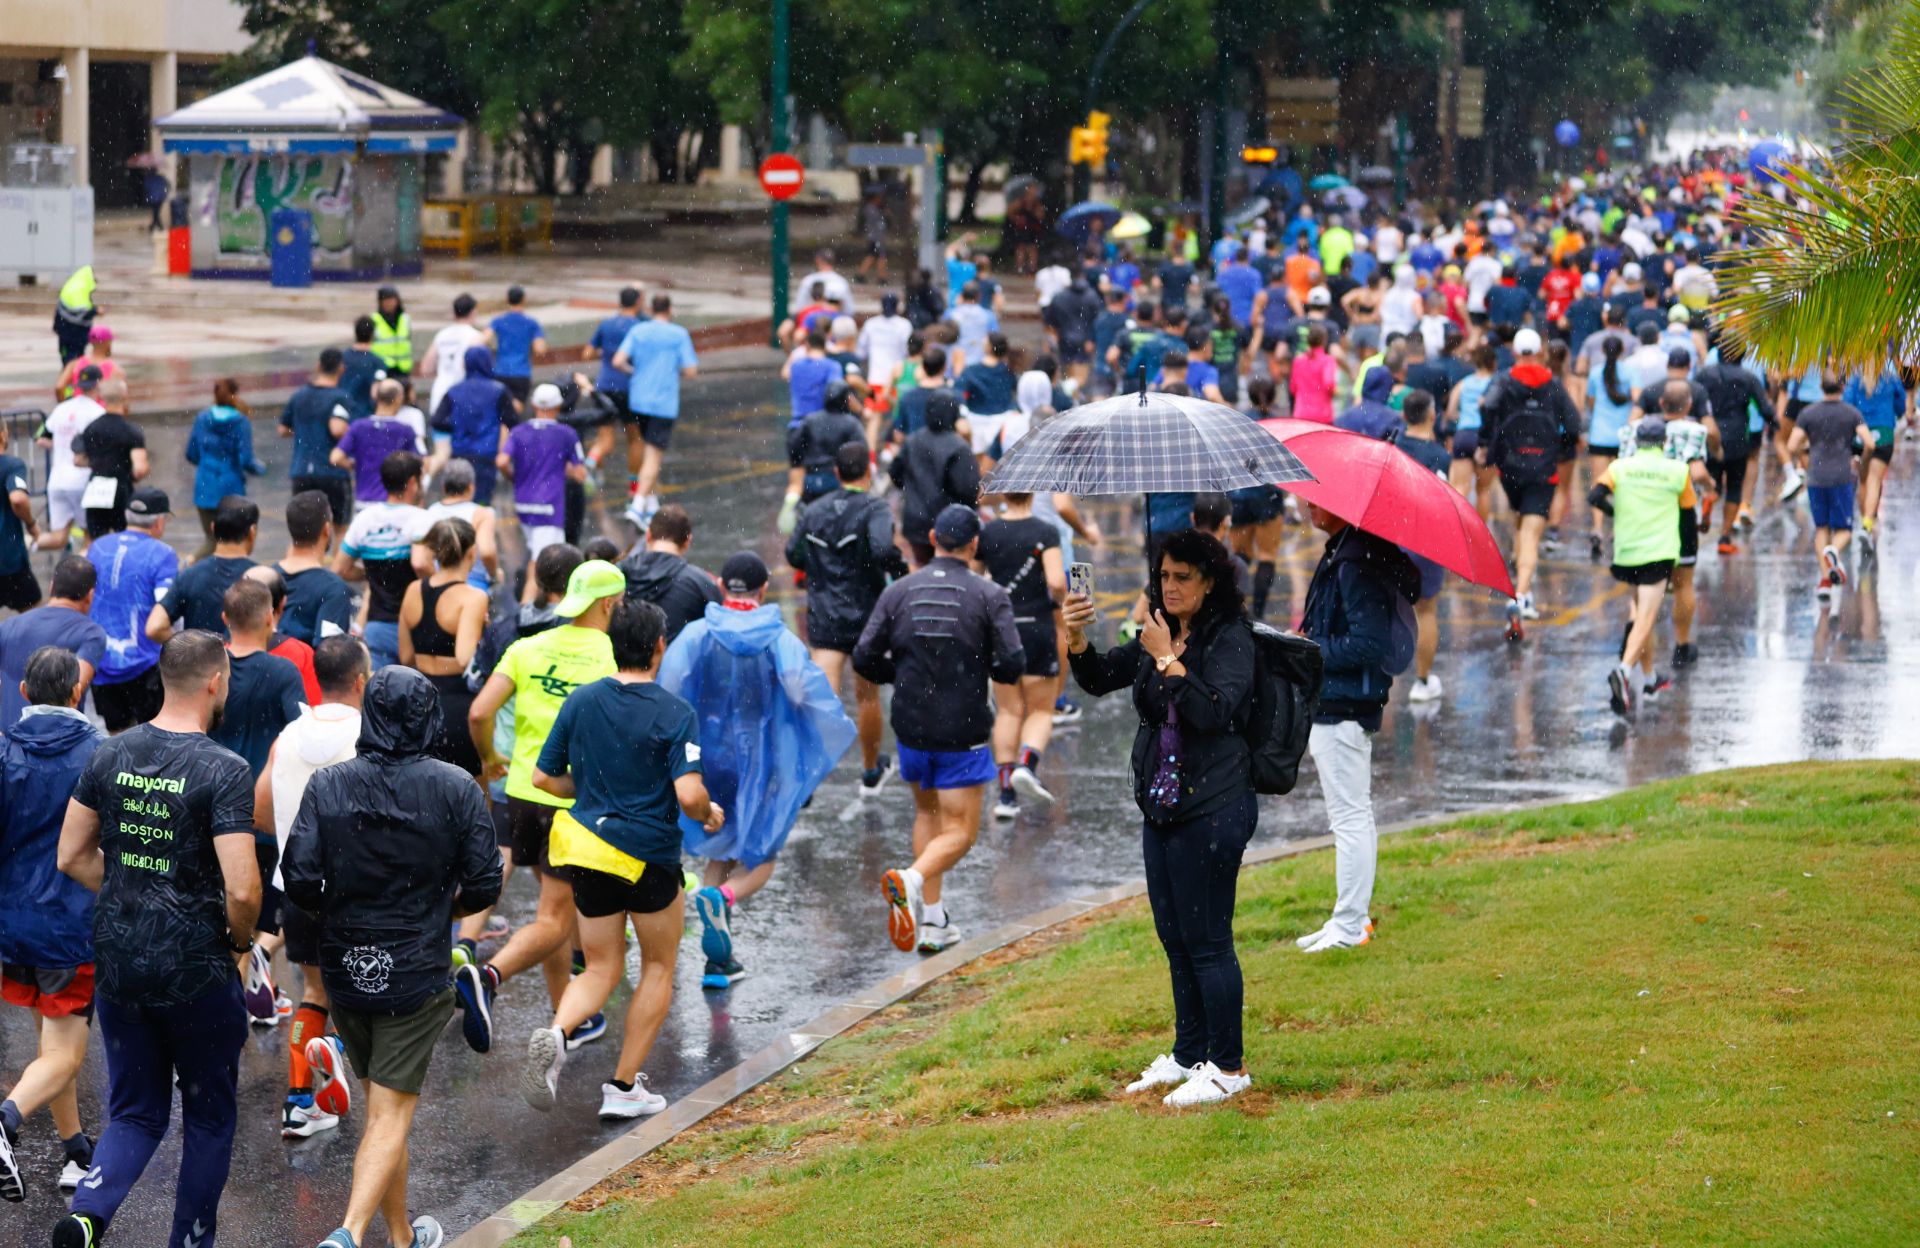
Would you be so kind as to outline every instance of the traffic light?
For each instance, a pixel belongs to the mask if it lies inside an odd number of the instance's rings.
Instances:
[[[1109,114],[1093,110],[1088,116],[1088,125],[1072,129],[1070,143],[1070,162],[1075,164],[1100,165],[1104,163],[1108,145],[1108,135],[1111,119]]]
[[[1243,148],[1241,152],[1241,158],[1244,163],[1253,164],[1274,164],[1278,158],[1278,152],[1276,148],[1269,146],[1249,146]]]

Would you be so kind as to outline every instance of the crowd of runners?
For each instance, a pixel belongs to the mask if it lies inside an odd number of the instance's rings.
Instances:
[[[894,946],[934,954],[963,939],[941,889],[991,818],[1052,802],[1044,761],[1054,732],[1079,720],[1066,674],[1091,696],[1131,686],[1144,717],[1135,775],[1149,824],[1160,793],[1146,711],[1209,719],[1182,689],[1252,677],[1210,611],[1277,618],[1327,650],[1329,683],[1311,741],[1340,855],[1333,917],[1299,944],[1314,953],[1368,943],[1374,858],[1369,743],[1394,676],[1410,671],[1413,702],[1440,700],[1435,602],[1446,574],[1271,487],[1148,499],[1155,577],[1104,655],[1089,644],[1093,597],[1069,590],[1069,568],[1107,538],[1073,496],[981,493],[995,461],[1071,406],[1140,386],[1386,438],[1456,487],[1512,541],[1507,639],[1527,645],[1541,555],[1582,549],[1633,591],[1606,697],[1625,716],[1669,686],[1655,634],[1671,601],[1670,671],[1696,662],[1692,573],[1699,558],[1739,559],[1761,510],[1806,505],[1815,527],[1819,594],[1844,593],[1854,559],[1872,558],[1887,466],[1914,404],[1903,375],[1781,374],[1741,355],[1710,312],[1746,176],[1709,163],[1561,185],[1537,202],[1488,202],[1466,212],[1288,205],[1199,250],[1193,234],[1174,228],[1157,256],[1094,234],[1037,272],[1025,309],[968,238],[949,247],[944,267],[864,298],[822,251],[784,325],[789,486],[775,515],[786,568],[741,549],[710,571],[687,561],[697,517],[660,496],[686,384],[700,363],[668,295],[627,288],[580,358],[557,365],[517,286],[489,321],[462,295],[416,369],[410,313],[388,288],[272,421],[255,421],[234,383],[221,381],[187,444],[201,545],[185,558],[168,535],[185,504],[158,488],[107,329],[65,304],[59,394],[32,448],[0,444],[0,606],[18,613],[0,623],[0,988],[37,1018],[40,1053],[0,1103],[0,1196],[19,1201],[43,1165],[20,1146],[23,1120],[50,1111],[73,1210],[52,1232],[58,1248],[97,1244],[167,1128],[177,1081],[185,1139],[171,1243],[212,1244],[237,1114],[237,1057],[249,1026],[286,1029],[285,1136],[308,1137],[365,1113],[349,1205],[325,1248],[357,1248],[379,1217],[394,1244],[440,1244],[439,1224],[407,1206],[406,1140],[436,1042],[453,1018],[472,1050],[509,1048],[528,1103],[549,1111],[570,1056],[611,1032],[605,1012],[637,944],[640,971],[601,1084],[601,1118],[632,1119],[667,1107],[644,1077],[692,909],[707,990],[724,991],[748,973],[732,919],[769,880],[803,806],[856,745],[861,801],[910,786],[914,823],[897,865],[875,881]],[[1155,904],[1226,887],[1227,931],[1164,926],[1181,1038],[1129,1090],[1171,1085],[1173,1105],[1223,1099],[1245,1089],[1229,916],[1238,852],[1199,865],[1156,862],[1148,839]],[[1243,849],[1255,819],[1244,756],[1224,747],[1197,762]],[[291,500],[273,517],[245,496],[258,434],[291,439]],[[74,1092],[95,1019],[108,1054],[107,1128],[90,1140]],[[1289,524],[1328,534],[1313,582],[1292,602],[1278,574]],[[496,1035],[495,998],[545,989],[551,1016],[529,1036]],[[534,918],[514,929],[492,912],[516,870],[535,881]],[[1343,657],[1363,607],[1385,604],[1365,657]],[[777,577],[801,588],[803,629],[767,597]],[[33,496],[23,456],[48,455],[44,504]]]

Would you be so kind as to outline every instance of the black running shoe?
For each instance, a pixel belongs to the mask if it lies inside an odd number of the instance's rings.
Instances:
[[[1610,706],[1615,715],[1626,716],[1631,712],[1631,688],[1628,676],[1618,667],[1609,672],[1608,683],[1610,694]]]
[[[1673,656],[1673,663],[1676,668],[1692,666],[1698,662],[1698,655],[1697,646],[1693,643],[1681,643],[1676,645]]]

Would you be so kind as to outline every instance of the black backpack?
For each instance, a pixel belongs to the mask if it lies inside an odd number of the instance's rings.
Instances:
[[[1551,399],[1553,383],[1548,386],[1526,388],[1516,409],[1508,415],[1500,430],[1500,470],[1524,482],[1539,483],[1548,481],[1555,473],[1560,453],[1562,431]]]
[[[1293,791],[1319,699],[1322,682],[1323,658],[1317,642],[1255,622],[1251,623],[1257,661],[1253,705],[1245,735],[1249,747],[1251,782],[1257,794],[1283,795]]]

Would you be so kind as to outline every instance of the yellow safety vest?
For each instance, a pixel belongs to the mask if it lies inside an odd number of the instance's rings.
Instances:
[[[374,336],[371,350],[388,371],[410,373],[412,365],[412,349],[409,313],[402,311],[395,325],[389,325],[383,314],[377,312],[373,314]]]

